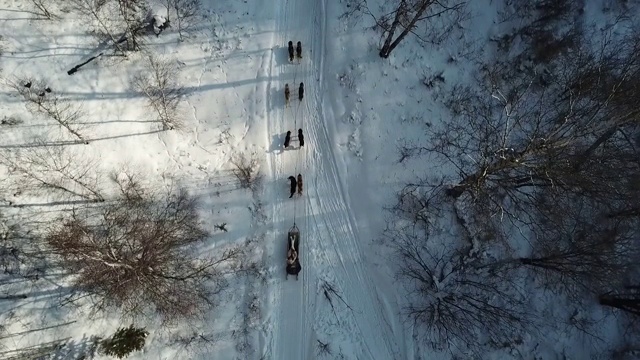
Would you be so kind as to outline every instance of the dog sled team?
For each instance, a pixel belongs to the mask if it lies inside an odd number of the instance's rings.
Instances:
[[[298,275],[302,268],[299,259],[299,251],[300,233],[294,222],[294,224],[287,234],[287,255],[286,276],[295,275],[298,281]],[[288,179],[290,182],[290,199],[295,195],[303,196],[303,179],[301,173],[296,176],[289,176]],[[294,41],[288,41],[288,54],[289,62],[292,63],[296,58],[300,64],[302,57],[302,45],[299,40],[294,48]],[[300,148],[304,146],[304,139],[303,130],[299,128],[296,136],[292,136],[292,131],[287,131],[284,142],[284,149],[290,148],[292,140],[297,140]],[[291,96],[291,90],[288,82],[284,87],[285,105],[289,107]],[[304,97],[304,83],[300,82],[298,88],[298,100],[302,101]]]

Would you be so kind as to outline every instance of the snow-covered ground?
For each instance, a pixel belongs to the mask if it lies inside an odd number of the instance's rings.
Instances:
[[[257,271],[228,276],[229,286],[215,300],[216,306],[206,317],[167,328],[153,318],[139,324],[151,331],[144,350],[131,354],[130,359],[428,359],[451,358],[451,353],[434,351],[422,342],[402,311],[406,300],[405,288],[393,276],[397,263],[379,240],[385,226],[384,207],[390,205],[402,183],[428,171],[439,172],[439,168],[416,162],[399,164],[397,148],[404,140],[422,138],[424,123],[438,122],[442,108],[438,90],[425,87],[422,77],[442,73],[447,85],[469,81],[472,64],[466,60],[468,53],[483,47],[495,31],[496,2],[471,6],[470,31],[455,35],[439,46],[422,47],[410,35],[388,59],[378,57],[378,38],[367,15],[359,19],[341,16],[352,2],[329,0],[203,0],[203,17],[194,33],[182,42],[171,28],[149,39],[144,49],[178,66],[178,82],[187,89],[179,110],[184,120],[184,129],[165,131],[146,107],[143,95],[131,88],[131,80],[144,69],[145,55],[133,52],[127,58],[102,56],[69,77],[66,71],[104,50],[88,32],[87,20],[65,6],[51,5],[60,20],[35,19],[27,0],[0,0],[0,75],[5,82],[0,88],[0,118],[22,120],[18,125],[0,125],[0,148],[6,152],[30,152],[38,140],[55,146],[73,140],[53,122],[30,115],[19,95],[5,83],[18,77],[41,79],[56,94],[83,107],[82,134],[89,143],[62,146],[71,158],[93,159],[93,169],[107,177],[125,166],[144,175],[144,182],[154,185],[176,182],[201,198],[203,218],[214,235],[202,252],[214,252],[236,245],[247,249],[246,261]],[[0,297],[17,292],[27,295],[26,299],[0,300],[0,353],[57,340],[65,340],[55,359],[80,359],[91,336],[106,336],[121,324],[118,314],[102,314],[89,318],[81,303],[59,306],[66,278],[46,273],[42,279],[25,284],[0,285]],[[548,359],[592,357],[588,339],[568,330],[564,334],[532,335],[514,351],[501,350],[492,354],[496,358]],[[2,190],[0,214],[9,219],[52,219],[71,205],[47,196],[36,198]],[[240,153],[257,158],[262,179],[254,191],[239,188],[232,174],[231,160]],[[299,279],[285,279],[286,233],[294,224],[301,230],[301,271]],[[305,146],[285,150],[282,145],[287,130],[295,135],[300,127],[305,133]],[[289,198],[287,177],[302,174],[305,195]],[[302,41],[303,59],[290,63],[287,58],[287,41]],[[547,310],[550,317],[570,312],[570,304]],[[284,84],[291,86],[291,105],[285,106]],[[298,83],[305,83],[304,99],[298,102]],[[369,1],[369,8],[375,10],[385,1]],[[227,232],[216,230],[213,225],[227,223]],[[10,175],[0,174],[7,183]]]

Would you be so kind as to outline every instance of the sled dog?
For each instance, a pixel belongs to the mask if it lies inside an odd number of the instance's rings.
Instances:
[[[293,43],[294,42],[290,41],[288,43],[288,50],[289,58],[289,62],[293,62],[294,56],[294,50]]]
[[[287,107],[289,105],[290,95],[290,91],[288,83],[286,85],[285,83],[285,88],[284,92],[285,96],[285,103]]]
[[[296,51],[296,56],[298,59],[298,60],[302,59],[302,49],[301,42],[299,41],[297,42]]]
[[[290,143],[291,137],[291,131],[287,131],[284,142],[284,147],[287,148],[288,148]]]
[[[289,176],[290,184],[290,197],[291,199],[296,192],[297,184],[296,178],[293,176]]]

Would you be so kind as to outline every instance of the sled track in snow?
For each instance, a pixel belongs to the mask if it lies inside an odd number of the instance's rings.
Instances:
[[[271,268],[274,278],[270,299],[272,307],[268,339],[262,352],[265,359],[295,360],[316,358],[316,334],[320,321],[333,314],[320,288],[323,281],[329,281],[354,310],[341,309],[339,325],[345,327],[360,359],[394,358],[402,352],[392,338],[387,336],[390,326],[381,310],[384,306],[366,269],[358,236],[355,218],[348,204],[347,193],[338,171],[333,143],[333,129],[326,121],[335,121],[333,113],[324,111],[324,59],[326,40],[326,0],[281,0],[278,7],[270,73],[271,82],[268,93],[277,98],[269,101],[274,107],[267,115],[270,144],[274,136],[302,128],[305,135],[305,147],[298,150],[287,150],[279,154],[271,153],[268,162],[275,189],[271,189],[273,225]],[[302,270],[298,281],[291,277],[285,281],[286,239],[287,231],[295,222],[300,230],[300,254]],[[302,173],[304,184],[304,196],[288,199],[287,176]],[[287,43],[302,41],[303,57],[300,63],[288,64]],[[291,90],[290,108],[284,106],[284,86],[287,82]],[[304,99],[299,103],[297,90],[300,82],[305,84]]]
[[[280,153],[272,153],[269,157],[270,174],[276,187],[272,195],[273,203],[272,210],[274,226],[272,240],[272,267],[271,272],[274,276],[271,298],[272,305],[270,334],[264,334],[271,337],[262,353],[265,359],[310,359],[309,335],[310,325],[305,318],[309,307],[306,303],[308,298],[310,282],[308,278],[310,269],[307,238],[306,194],[289,200],[285,190],[288,175],[303,174],[305,193],[309,185],[306,181],[305,147],[299,150],[286,150]],[[270,101],[274,108],[268,116],[269,143],[273,142],[273,136],[283,135],[288,130],[297,135],[297,128],[304,128],[303,115],[306,111],[304,98],[302,103],[298,102],[298,82],[306,82],[301,67],[307,67],[308,61],[305,46],[307,39],[305,35],[309,31],[302,20],[297,23],[291,21],[299,18],[304,11],[304,2],[285,0],[277,3],[276,32],[274,39],[270,76],[273,80],[268,94],[274,94],[276,98]],[[299,252],[302,269],[297,282],[293,276],[285,280],[286,233],[293,224],[297,214],[296,222],[301,232],[301,239]],[[300,64],[288,64],[286,43],[290,40],[294,42],[301,41],[303,45],[303,58]],[[291,99],[289,108],[284,106],[284,86],[286,82],[291,88]]]

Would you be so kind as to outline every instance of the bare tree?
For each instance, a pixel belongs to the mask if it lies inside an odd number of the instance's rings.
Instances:
[[[60,196],[64,199],[80,199],[92,202],[105,201],[100,188],[100,181],[101,177],[97,160],[86,156],[82,151],[62,146],[50,146],[41,141],[35,143],[32,147],[21,149],[4,149],[0,154],[0,164],[6,167],[13,183],[13,192],[17,194],[33,192],[40,195],[55,195]]]
[[[117,0],[118,10],[123,22],[124,34],[128,46],[128,50],[133,51],[140,49],[141,34],[145,28],[149,23],[147,16],[149,9],[149,5],[147,0]]]
[[[517,259],[519,263],[530,269],[539,279],[541,283],[549,288],[558,290],[576,300],[589,296],[601,294],[608,289],[621,287],[638,258],[640,247],[635,240],[640,233],[636,230],[639,221],[626,218],[615,219],[598,214],[598,206],[579,199],[566,199],[556,197],[547,200],[540,206],[547,210],[540,213],[543,217],[531,227],[535,236],[531,255]]]
[[[178,108],[185,93],[183,87],[179,85],[176,78],[179,71],[176,64],[167,59],[159,58],[149,55],[148,58],[148,66],[144,72],[134,77],[133,81],[133,85],[136,90],[141,92],[147,98],[148,106],[156,112],[164,130],[179,129],[183,124]]]
[[[185,35],[189,33],[200,20],[201,8],[202,7],[201,0],[164,0],[167,11],[167,21],[176,23],[180,40],[184,39]],[[176,20],[170,20],[174,18]]]
[[[404,157],[427,155],[433,161],[453,165],[455,173],[445,175],[444,183],[451,183],[446,192],[451,200],[452,216],[460,226],[461,236],[471,238],[474,245],[489,247],[491,240],[500,240],[508,249],[514,236],[523,237],[531,246],[531,254],[484,265],[498,272],[506,266],[532,272],[543,285],[579,301],[588,296],[621,286],[637,258],[640,215],[637,204],[640,189],[637,185],[640,178],[640,153],[632,135],[637,133],[639,114],[635,104],[640,88],[640,59],[637,55],[640,42],[636,35],[611,41],[608,37],[594,53],[592,44],[585,40],[573,53],[559,54],[544,79],[537,74],[522,74],[508,78],[518,80],[511,83],[489,66],[485,70],[479,88],[455,88],[448,103],[452,118],[426,130],[430,142],[422,147],[407,143],[400,151]],[[432,223],[443,216],[437,212],[444,201],[424,195],[401,198],[401,205],[412,204],[405,213],[432,227],[443,226]],[[439,184],[421,181],[414,189],[437,188]],[[415,230],[412,226],[403,236],[410,238]],[[413,225],[412,217],[403,216]]]
[[[43,81],[35,80],[27,78],[20,78],[8,84],[21,95],[27,101],[27,107],[30,111],[43,114],[57,123],[80,141],[88,145],[88,143],[80,132],[80,126],[79,121],[84,114],[81,105],[60,97]]]
[[[241,187],[254,189],[259,186],[259,163],[256,152],[254,152],[248,155],[244,153],[238,153],[232,156],[233,157],[229,160],[234,167],[231,171],[238,181]]]
[[[449,191],[450,196],[474,208],[476,213],[490,214],[500,228],[504,218],[528,226],[540,213],[538,198],[540,194],[566,195],[578,198],[587,198],[605,205],[613,200],[631,205],[638,194],[638,187],[630,186],[629,179],[637,179],[640,174],[637,146],[628,138],[637,124],[638,109],[632,106],[640,84],[640,63],[636,54],[640,41],[626,38],[618,42],[605,44],[601,54],[590,54],[587,46],[572,54],[561,57],[559,61],[565,64],[564,68],[558,68],[542,83],[538,75],[521,76],[519,82],[501,90],[505,83],[491,81],[492,77],[482,79],[488,82],[479,90],[468,88],[456,88],[447,103],[454,118],[439,125],[426,129],[430,143],[424,146],[407,145],[401,152],[410,156],[430,155],[434,160],[453,165],[458,173],[448,178],[453,183]]]
[[[43,0],[31,0],[31,4],[33,8],[35,14],[45,19],[52,20],[57,18],[57,16],[49,10],[49,6],[54,2],[50,0],[47,1]]]
[[[407,285],[408,297],[407,314],[432,343],[439,348],[460,347],[476,348],[481,343],[480,334],[501,343],[515,337],[531,324],[529,317],[524,311],[524,297],[506,273],[495,272],[491,263],[471,255],[468,246],[456,248],[435,240],[441,226],[444,212],[450,210],[443,188],[434,187],[429,189],[409,187],[398,194],[398,201],[391,210],[391,215],[383,239],[397,254],[397,271],[399,278]],[[452,229],[456,235],[462,235]]]
[[[398,271],[400,278],[408,284],[410,302],[406,309],[408,315],[426,334],[431,343],[439,348],[460,347],[476,348],[480,343],[480,334],[487,336],[493,341],[500,342],[508,341],[519,335],[529,324],[528,316],[523,311],[523,298],[512,288],[513,284],[509,279],[475,264],[476,260],[469,258],[458,250],[447,250],[441,244],[437,247],[429,246],[421,231],[411,229],[387,232],[386,236],[398,253],[399,258]]]
[[[209,236],[199,218],[197,200],[181,189],[174,189],[162,194],[140,187],[134,177],[129,176],[118,180],[122,194],[121,198],[100,208],[76,213],[53,226],[46,239],[54,252],[60,257],[61,266],[77,274],[73,283],[80,290],[94,295],[93,310],[104,310],[112,307],[119,308],[125,317],[133,317],[155,310],[166,321],[198,315],[212,305],[213,297],[224,286],[220,268],[237,257],[238,250],[233,249],[222,252],[211,258],[196,258],[193,253],[194,247],[201,243]]]
[[[582,22],[575,20],[582,16],[583,8],[579,2],[568,0],[543,0],[521,1],[507,0],[499,13],[499,23],[505,23],[509,32],[494,40],[498,43],[498,49],[502,51],[502,56],[509,54],[514,57],[516,62],[524,65],[528,59],[538,63],[543,63],[547,64],[560,54],[577,45],[576,41],[582,32],[581,26]],[[517,50],[514,45],[517,38]]]
[[[109,18],[117,9],[113,7],[114,4],[109,0],[70,0],[71,5],[75,8],[75,10],[88,17],[87,18],[95,20],[98,24],[98,30],[108,38],[119,54],[126,56],[126,51],[121,47],[122,39],[116,33],[120,31],[117,27],[113,26]]]
[[[409,33],[413,33],[419,23],[438,17],[442,16],[446,13],[455,13],[460,14],[465,6],[466,2],[462,1],[452,0],[439,1],[435,0],[398,0],[393,2],[393,7],[392,11],[377,18],[367,9],[370,15],[373,16],[377,26],[383,30],[384,41],[379,53],[380,57],[387,58],[391,53]]]

